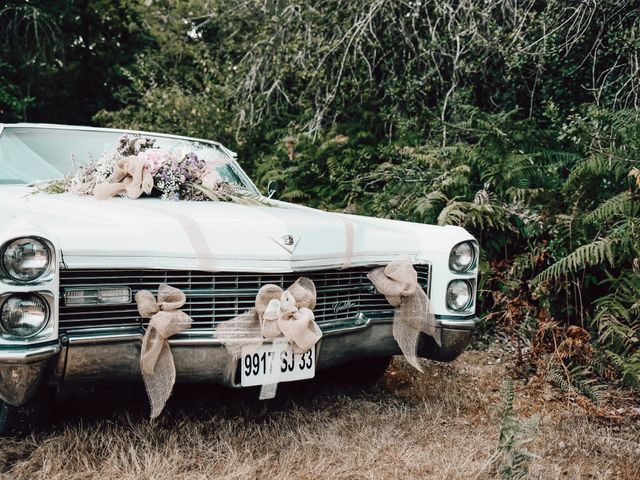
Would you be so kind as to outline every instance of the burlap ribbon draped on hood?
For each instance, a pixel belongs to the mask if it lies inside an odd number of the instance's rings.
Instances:
[[[369,272],[368,277],[379,292],[383,294],[389,303],[395,307],[395,312],[393,326],[393,335],[408,362],[420,371],[423,371],[418,362],[417,350],[420,332],[423,332],[433,337],[439,346],[441,343],[440,336],[435,317],[431,310],[431,305],[428,297],[418,282],[417,273],[408,256],[402,256],[383,267],[376,268]]]
[[[129,156],[119,159],[116,163],[114,172],[107,183],[97,184],[94,190],[94,195],[99,198],[107,198],[126,193],[127,197],[133,199],[139,198],[143,193],[150,194],[154,185],[153,177],[148,168],[145,167],[148,160],[134,156]]]
[[[135,297],[140,315],[144,318],[150,318],[149,325],[143,338],[141,356],[141,369],[144,382],[149,398],[151,406],[151,418],[156,418],[162,411],[171,393],[176,377],[176,372],[173,357],[170,350],[168,338],[191,327],[192,319],[179,309],[186,303],[186,296],[182,291],[166,284],[160,284],[157,300],[150,291],[143,290],[138,292]]]
[[[216,331],[218,336],[224,343],[230,355],[234,358],[239,358],[243,347],[248,346],[260,347],[264,339],[272,340],[281,337],[286,338],[291,344],[295,353],[304,353],[314,346],[323,334],[315,321],[313,310],[316,304],[317,293],[314,283],[306,277],[301,277],[286,290],[274,284],[267,284],[260,288],[256,297],[255,305],[253,309],[217,326]]]

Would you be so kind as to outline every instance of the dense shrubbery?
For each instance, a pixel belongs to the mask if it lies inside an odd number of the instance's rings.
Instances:
[[[462,224],[476,234],[483,247],[481,310],[486,314],[485,330],[508,330],[516,341],[521,372],[547,374],[558,383],[585,393],[584,371],[640,387],[640,75],[640,4],[636,1],[569,2],[500,0],[493,2],[354,0],[291,1],[170,0],[139,3],[120,2],[117,17],[100,2],[94,2],[97,28],[116,30],[130,49],[112,65],[104,65],[105,75],[121,84],[114,96],[95,103],[103,109],[93,119],[102,124],[163,130],[219,139],[236,149],[263,189],[271,179],[281,183],[280,198],[327,208],[414,221]],[[11,83],[0,83],[0,106],[17,119],[33,103]],[[0,70],[12,78],[27,74],[34,64],[0,58]],[[64,19],[65,12],[53,11],[52,21]],[[42,108],[33,115],[42,119]]]
[[[607,378],[622,377],[631,385],[640,386],[640,170],[640,115],[636,110],[605,111],[591,108],[559,126],[550,121],[545,128],[511,114],[491,115],[470,111],[466,122],[451,125],[451,142],[447,145],[402,146],[402,142],[371,145],[369,136],[331,133],[313,143],[304,138],[297,147],[304,149],[291,161],[285,147],[258,167],[259,178],[276,178],[286,183],[285,197],[317,202],[322,206],[340,206],[359,213],[421,222],[462,225],[475,233],[483,248],[481,311],[487,312],[485,328],[506,327],[518,342],[521,367],[532,366],[539,372],[553,371],[550,361],[591,366]],[[326,172],[327,180],[318,183],[319,172]],[[591,345],[585,335],[585,330],[591,332]]]

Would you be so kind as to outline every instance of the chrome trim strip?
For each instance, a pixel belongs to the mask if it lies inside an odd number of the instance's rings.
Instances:
[[[86,336],[87,332],[93,335],[98,335],[127,334],[134,332],[143,332],[142,326],[138,324],[134,325],[122,326],[123,325],[115,326],[111,326],[90,328],[67,329],[62,336],[68,337],[69,336]]]
[[[139,332],[131,332],[129,333],[123,332],[118,333],[102,334],[92,334],[94,333],[68,335],[67,338],[69,345],[78,345],[100,343],[108,343],[128,341],[136,341],[142,339],[143,333]]]
[[[342,328],[338,328],[324,332],[323,333],[323,338],[341,334],[351,333],[366,330],[374,324],[383,323],[388,323],[390,322],[375,321],[371,318],[365,317],[364,323]]]
[[[105,331],[98,333],[91,331],[84,332],[80,331],[69,332],[69,334],[64,336],[69,345],[77,345],[134,341],[139,341],[145,333],[139,329],[131,329],[128,331]],[[172,337],[169,341],[171,345],[191,346],[200,345],[208,345],[223,346],[224,342],[215,336],[214,330],[197,329],[199,330],[190,330]],[[323,337],[365,330],[375,323],[389,323],[392,319],[374,319],[361,315],[354,319],[352,325],[348,325],[343,321],[344,326],[328,329],[323,332]],[[261,341],[264,339],[260,338],[255,341]],[[246,337],[241,340],[247,342]]]
[[[0,364],[21,364],[37,362],[43,360],[45,360],[59,353],[61,346],[59,342],[55,342],[57,343],[35,347],[14,348],[8,349],[0,349]]]
[[[65,337],[70,345],[132,341],[139,341],[145,333],[140,329],[134,328],[99,332],[91,331],[72,331]],[[215,345],[220,346],[224,345],[221,339],[215,337],[215,332],[211,329],[195,329],[176,335],[169,340],[171,345],[193,346],[198,345]],[[360,315],[351,321],[351,325],[345,322],[323,331],[323,337],[349,333],[365,330],[375,324],[392,323],[392,318],[373,318]],[[460,330],[473,330],[478,320],[477,318],[458,320],[438,319],[438,326],[442,328]]]
[[[438,319],[437,321],[439,327],[447,329],[462,330],[473,330],[479,320],[476,316],[472,319],[453,320],[445,319]]]
[[[463,320],[469,320],[473,319],[478,320],[478,316],[475,314],[460,315],[444,314],[436,314],[435,317],[439,320],[454,320],[458,321]]]
[[[151,135],[166,138],[201,142],[211,144],[217,146],[223,146],[218,142],[206,139],[204,139],[163,133],[138,130],[134,130],[114,128],[66,125],[59,124],[39,123],[22,123],[3,124],[5,128],[28,128],[39,129],[62,130],[109,132],[130,134],[143,135]]]

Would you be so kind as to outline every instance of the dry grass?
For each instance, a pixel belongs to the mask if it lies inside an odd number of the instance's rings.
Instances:
[[[136,389],[62,392],[56,422],[50,430],[22,440],[4,440],[0,452],[0,479],[91,479],[98,478],[147,479],[347,478],[351,479],[388,478],[495,478],[499,469],[495,455],[500,421],[501,383],[506,371],[492,352],[466,352],[459,361],[448,365],[425,362],[427,375],[418,377],[400,358],[395,360],[381,387],[367,394],[346,391],[328,382],[281,385],[278,398],[268,405],[255,401],[255,391],[231,392],[223,388],[179,386],[161,420],[151,424],[144,419],[145,403],[144,393]],[[640,479],[640,425],[637,420],[605,421],[588,417],[584,411],[549,389],[536,390],[519,385],[517,389],[515,411],[520,415],[539,414],[538,426],[526,448],[535,455],[529,469],[538,478]]]

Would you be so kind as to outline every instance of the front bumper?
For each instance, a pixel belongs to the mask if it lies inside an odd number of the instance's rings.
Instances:
[[[142,333],[141,329],[106,329],[102,331],[82,332],[70,332],[61,336],[59,341],[48,345],[0,350],[0,398],[10,405],[19,406],[27,402],[42,384],[53,385],[141,382],[139,363]],[[391,319],[375,319],[359,317],[351,324],[323,330],[323,337],[317,345],[317,369],[325,369],[360,358],[389,356],[401,353],[393,337]],[[206,382],[217,383],[231,387],[239,387],[238,361],[231,358],[220,340],[210,331],[191,330],[171,338],[170,343],[177,373],[177,381],[187,383]],[[422,334],[418,346],[418,356],[441,361],[451,361],[460,355],[470,341],[477,318],[455,319],[442,317],[438,319],[442,341],[439,347],[432,338]]]
[[[0,399],[11,405],[18,406],[27,402],[33,395],[51,370],[61,349],[60,342],[51,344],[7,349],[0,349]]]

